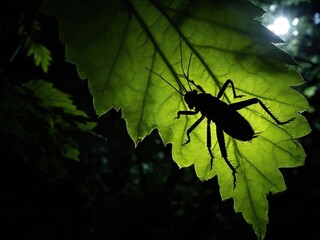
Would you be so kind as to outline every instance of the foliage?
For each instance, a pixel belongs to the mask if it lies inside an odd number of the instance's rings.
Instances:
[[[266,195],[270,192],[275,193],[285,190],[284,180],[278,168],[302,166],[304,162],[305,154],[300,144],[294,140],[307,134],[310,130],[306,121],[299,113],[309,108],[307,102],[302,95],[289,87],[300,85],[303,81],[300,76],[293,68],[296,64],[292,58],[272,44],[283,41],[261,26],[259,22],[252,20],[264,14],[262,10],[247,2],[241,1],[216,2],[206,1],[197,2],[179,1],[152,2],[144,1],[128,1],[122,2],[112,1],[83,3],[68,1],[48,1],[44,3],[42,10],[46,13],[58,16],[59,20],[61,40],[67,49],[66,59],[77,65],[80,76],[89,80],[89,87],[94,99],[95,109],[98,115],[103,115],[112,108],[121,109],[127,124],[128,132],[136,144],[143,140],[154,128],[158,129],[164,143],[173,143],[172,155],[179,167],[187,167],[194,164],[197,175],[202,180],[207,180],[217,175],[222,199],[233,198],[235,211],[242,212],[247,222],[251,224],[259,238],[264,238],[268,221],[268,205]],[[227,150],[232,163],[237,169],[237,188],[233,189],[233,178],[230,170],[221,157],[217,143],[213,148],[215,159],[212,171],[206,147],[206,132],[204,123],[191,134],[191,143],[185,147],[181,146],[185,139],[185,132],[197,118],[189,117],[174,121],[177,111],[187,109],[180,95],[158,77],[146,71],[145,67],[151,68],[172,84],[176,84],[176,77],[186,84],[182,68],[187,69],[186,62],[192,52],[193,56],[190,66],[190,78],[215,96],[227,78],[233,80],[238,94],[244,94],[246,99],[257,97],[263,101],[275,115],[283,120],[295,117],[295,122],[282,127],[275,124],[262,110],[259,106],[252,106],[240,111],[259,135],[252,143],[240,143],[226,136]],[[233,103],[229,88],[223,99],[229,103]],[[179,42],[182,41],[182,58],[179,52]],[[213,142],[218,142],[213,133]]]
[[[33,56],[34,62],[36,66],[40,66],[41,68],[45,73],[48,72],[48,69],[52,60],[51,56],[51,52],[41,43],[37,40],[37,37],[41,31],[40,23],[36,20],[32,23],[31,27],[27,26],[21,25],[18,31],[20,35],[24,36],[24,46],[27,50],[27,56]]]
[[[88,120],[86,114],[81,110],[76,109],[69,96],[53,87],[51,83],[46,82],[42,80],[31,80],[21,86],[17,86],[13,87],[4,81],[5,87],[1,89],[1,95],[4,99],[1,103],[1,112],[2,134],[5,138],[8,149],[14,148],[19,145],[15,150],[17,155],[23,156],[25,162],[36,162],[41,168],[45,172],[51,175],[50,170],[61,177],[66,173],[57,159],[66,158],[79,161],[79,135],[88,133],[95,127],[96,123]]]

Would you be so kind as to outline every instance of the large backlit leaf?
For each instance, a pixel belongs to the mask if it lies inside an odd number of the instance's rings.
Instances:
[[[90,90],[94,98],[94,105],[98,115],[102,115],[112,108],[121,109],[127,124],[129,134],[136,143],[140,141],[156,127],[165,143],[173,143],[173,158],[180,167],[186,167],[194,165],[196,173],[201,180],[207,180],[217,175],[222,199],[233,198],[235,211],[242,212],[247,222],[251,224],[259,238],[264,238],[268,221],[268,211],[267,194],[284,191],[286,187],[279,167],[294,167],[303,165],[305,156],[303,149],[296,139],[307,134],[310,130],[306,121],[299,113],[309,107],[303,96],[290,87],[303,83],[303,79],[293,68],[295,62],[291,57],[272,44],[282,41],[253,19],[262,15],[263,11],[247,1],[188,1],[184,0],[152,1],[60,1],[46,0],[41,8],[44,12],[58,17],[60,26],[61,39],[67,48],[66,59],[76,64],[81,77],[88,79]],[[212,150],[215,157],[212,169],[210,171],[210,158],[206,145],[206,120],[191,133],[191,142],[182,148],[186,138],[186,131],[201,115],[183,117],[174,120],[179,110],[188,110],[181,95],[158,76],[146,70],[146,67],[156,72],[177,88],[177,77],[187,86],[180,64],[187,71],[188,59],[193,54],[188,76],[210,93],[215,96],[228,78],[233,80],[237,94],[246,95],[241,99],[234,100],[230,87],[221,100],[231,103],[256,97],[263,101],[274,115],[282,121],[295,118],[294,122],[281,126],[277,125],[257,103],[239,111],[251,124],[258,137],[249,142],[239,142],[225,134],[228,156],[232,165],[237,168],[237,182],[234,190],[232,172],[221,156],[215,133],[215,127],[212,123],[211,133],[213,145]],[[182,54],[181,59],[179,45],[180,41]]]

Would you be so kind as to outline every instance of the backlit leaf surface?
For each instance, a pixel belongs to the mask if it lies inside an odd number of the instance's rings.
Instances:
[[[165,144],[172,143],[172,153],[175,161],[181,168],[194,165],[197,176],[202,180],[208,180],[217,175],[222,199],[234,198],[234,211],[241,212],[248,223],[253,225],[254,230],[259,238],[264,238],[268,221],[268,209],[267,194],[284,191],[286,187],[279,167],[296,167],[304,164],[305,154],[302,147],[295,139],[304,136],[310,131],[308,123],[299,113],[308,108],[308,103],[302,95],[291,87],[303,83],[303,79],[293,68],[296,62],[289,56],[272,44],[283,41],[253,19],[262,16],[263,11],[247,1],[184,1],[180,0],[156,1],[62,1],[45,0],[42,8],[43,12],[57,16],[59,20],[61,39],[66,47],[66,60],[76,64],[81,77],[88,80],[90,90],[94,98],[94,105],[98,115],[102,115],[112,108],[121,109],[127,124],[128,132],[136,144],[156,127]],[[257,103],[239,111],[250,123],[258,136],[250,142],[240,142],[225,134],[228,156],[232,165],[237,168],[237,182],[234,190],[232,172],[221,156],[215,133],[215,124],[211,126],[214,160],[213,167],[210,171],[210,158],[206,145],[206,120],[191,133],[191,142],[182,148],[186,138],[186,130],[201,116],[182,116],[174,121],[178,110],[188,110],[182,96],[158,76],[146,70],[146,67],[155,71],[177,88],[176,77],[188,88],[181,66],[182,60],[183,69],[187,72],[188,58],[193,55],[189,70],[189,77],[215,97],[227,79],[233,79],[237,94],[246,95],[240,99],[234,99],[229,87],[221,100],[231,103],[256,97],[263,101],[274,115],[281,121],[295,118],[294,122],[281,126],[277,125]],[[181,40],[182,59],[179,44]]]

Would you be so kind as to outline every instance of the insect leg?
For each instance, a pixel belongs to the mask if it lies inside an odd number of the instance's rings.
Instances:
[[[235,88],[233,83],[232,80],[228,79],[224,84],[218,93],[217,98],[220,99],[224,93],[229,83],[230,84],[231,84],[232,89],[234,98],[240,98],[244,96],[245,95],[236,95]]]
[[[210,125],[211,121],[209,118],[207,121],[207,147],[211,158],[210,161],[210,170],[212,169],[213,161],[214,156],[213,155],[211,148],[211,132]]]
[[[233,103],[229,105],[232,109],[237,110],[241,109],[254,104],[259,103],[260,105],[273,120],[279,125],[283,125],[288,123],[294,120],[294,118],[292,118],[286,121],[279,121],[269,110],[262,101],[257,98],[253,98],[251,99],[235,103]]]
[[[227,153],[225,143],[224,134],[221,128],[217,126],[216,129],[217,138],[221,154],[225,161],[232,171],[233,179],[233,183],[235,189],[236,183],[236,170],[232,165],[228,159],[227,157]]]
[[[197,115],[195,114],[199,113],[199,111],[178,111],[177,115],[178,116],[173,119],[179,119],[180,117],[180,115]]]
[[[206,116],[202,115],[187,131],[187,136],[188,138],[182,146],[184,146],[190,142],[190,134],[201,122],[205,117]]]

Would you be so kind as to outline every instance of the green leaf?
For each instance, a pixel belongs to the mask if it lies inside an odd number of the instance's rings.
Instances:
[[[24,46],[27,50],[27,56],[32,56],[34,60],[34,62],[37,67],[40,66],[45,73],[47,73],[52,60],[51,53],[49,49],[42,44],[36,40],[36,37],[41,31],[40,21],[34,20],[30,29],[22,24],[18,29],[18,33],[23,36],[27,36]]]
[[[27,56],[33,56],[34,60],[36,66],[41,66],[42,70],[46,73],[47,73],[49,67],[52,60],[51,56],[51,52],[43,45],[40,43],[35,42],[31,40],[28,43],[28,49]]]
[[[29,80],[24,86],[24,90],[28,90],[37,100],[40,106],[50,111],[57,111],[57,114],[45,114],[45,112],[37,113],[38,117],[44,119],[50,127],[49,132],[52,138],[54,138],[58,144],[62,155],[67,158],[74,160],[79,161],[79,154],[78,143],[72,137],[73,130],[74,131],[90,132],[96,125],[96,123],[88,120],[85,112],[78,109],[73,103],[69,95],[53,87],[53,84],[42,80]],[[68,138],[62,137],[62,135],[68,135]],[[68,134],[63,134],[64,132]]]
[[[53,84],[42,80],[30,80],[23,86],[27,89],[31,91],[34,95],[36,97],[40,100],[40,104],[44,107],[53,109],[56,108],[60,108],[64,113],[69,114],[75,116],[80,116],[85,117],[86,115],[84,111],[77,109],[77,108],[73,103],[71,99],[70,95],[67,94],[55,88],[54,88]]]
[[[78,146],[74,146],[70,145],[66,144],[68,145],[64,145],[61,147],[63,156],[70,159],[77,161],[79,161],[79,153],[80,155],[78,148]]]
[[[268,209],[267,194],[284,191],[286,186],[279,168],[300,166],[304,164],[305,154],[301,145],[295,140],[309,133],[310,129],[306,120],[300,113],[308,109],[308,103],[302,95],[291,87],[303,84],[303,79],[294,69],[295,61],[287,54],[274,45],[282,40],[253,19],[260,17],[264,13],[261,9],[246,1],[182,1],[83,1],[59,1],[45,0],[42,6],[42,10],[59,18],[61,40],[67,48],[66,59],[76,64],[81,77],[89,79],[89,87],[94,99],[94,105],[98,115],[102,115],[112,108],[121,109],[127,124],[128,132],[136,144],[156,127],[165,144],[172,143],[172,156],[180,168],[194,165],[197,176],[202,180],[207,180],[217,176],[219,183],[222,200],[233,198],[235,212],[241,212],[248,223],[253,225],[254,230],[259,238],[264,238],[268,221]],[[188,60],[192,52],[193,56],[189,69],[189,77],[208,92],[215,96],[228,78],[233,80],[237,94],[246,95],[240,100],[233,99],[231,88],[227,88],[222,100],[231,103],[256,97],[265,103],[272,113],[282,121],[295,118],[290,124],[279,126],[270,117],[257,103],[239,111],[251,124],[258,137],[249,142],[240,142],[225,134],[228,157],[232,165],[237,168],[237,182],[234,190],[232,172],[222,157],[217,142],[214,123],[211,128],[214,159],[213,167],[210,171],[210,158],[206,145],[206,120],[191,133],[191,142],[182,148],[186,138],[186,130],[201,116],[182,116],[178,119],[174,120],[179,110],[188,110],[183,98],[168,84],[158,76],[146,70],[146,67],[156,72],[177,88],[177,77],[187,88],[181,65],[187,73]],[[179,45],[182,41],[182,59]]]

